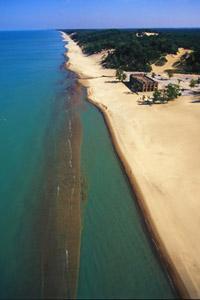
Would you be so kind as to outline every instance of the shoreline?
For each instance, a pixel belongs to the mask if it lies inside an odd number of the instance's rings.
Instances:
[[[93,104],[98,107],[103,114],[111,136],[113,144],[125,170],[138,201],[138,204],[142,212],[144,219],[152,238],[159,253],[162,261],[164,262],[167,269],[172,278],[175,285],[183,298],[193,298],[198,297],[199,293],[198,288],[195,288],[195,282],[192,281],[191,274],[186,274],[185,279],[183,275],[184,267],[182,272],[180,272],[182,265],[178,265],[179,262],[175,260],[171,253],[169,253],[170,248],[167,249],[167,241],[161,237],[165,236],[159,232],[158,224],[156,224],[156,215],[154,218],[154,213],[150,210],[153,206],[148,203],[148,199],[147,190],[145,194],[144,186],[138,181],[137,170],[137,164],[132,168],[122,143],[120,143],[120,137],[116,128],[115,127],[115,120],[113,120],[113,113],[106,104],[101,102],[101,95],[98,100],[98,93],[95,93],[96,86],[102,88],[107,82],[100,75],[102,71],[107,75],[114,75],[110,70],[105,70],[89,57],[85,57],[81,52],[80,48],[66,35],[64,33],[63,37],[66,42],[70,42],[69,52],[66,54],[69,58],[67,65],[68,68],[78,74],[80,82],[87,87],[88,95],[88,100]],[[81,59],[91,63],[93,70],[93,66],[96,71],[91,73],[89,69],[80,69],[84,64],[80,65],[74,61],[74,56],[80,55],[80,62],[82,63]],[[163,190],[159,191],[159,196],[162,196]],[[105,82],[93,82],[101,80]],[[136,96],[132,95],[132,99],[136,98]],[[172,250],[176,246],[171,245]],[[176,106],[173,102],[171,106]],[[75,49],[78,52],[74,52],[74,47]],[[137,153],[135,155],[137,159]],[[180,269],[176,268],[180,266]],[[176,238],[175,232],[174,237]]]
[[[163,245],[162,246],[162,241],[157,232],[156,228],[154,228],[153,222],[147,208],[145,204],[144,197],[135,177],[130,168],[127,160],[120,148],[120,146],[116,138],[115,133],[112,126],[112,122],[110,119],[109,114],[107,114],[107,108],[97,102],[93,101],[88,94],[87,100],[98,109],[103,116],[104,120],[110,136],[115,152],[121,163],[122,169],[123,167],[124,174],[127,178],[129,184],[133,194],[136,196],[137,204],[140,213],[144,223],[146,231],[147,231],[148,237],[151,241],[151,244],[155,251],[162,266],[162,267],[169,277],[173,289],[175,289],[177,293],[181,298],[185,299],[189,299],[189,295],[186,289],[178,275],[175,268],[173,264],[169,259],[168,255]],[[87,88],[87,87],[83,82],[82,84]]]

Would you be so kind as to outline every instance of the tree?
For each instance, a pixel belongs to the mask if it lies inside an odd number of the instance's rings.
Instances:
[[[169,79],[172,78],[174,73],[173,70],[168,70],[164,71],[168,74]]]
[[[127,75],[126,77],[126,72],[125,74],[123,70],[119,68],[119,69],[116,70],[116,79],[117,79],[122,82],[126,79]]]
[[[179,97],[177,96],[181,96],[181,94],[180,87],[178,85],[174,84],[169,84],[166,89],[164,93],[165,94],[164,98],[168,101],[173,100],[177,98]]]
[[[190,87],[193,88],[196,86],[197,82],[196,80],[192,79],[191,79],[190,83]]]
[[[164,101],[163,97],[163,93],[160,91],[159,90],[155,90],[153,94],[153,103],[162,102]]]

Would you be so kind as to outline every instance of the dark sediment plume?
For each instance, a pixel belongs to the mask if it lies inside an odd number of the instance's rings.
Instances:
[[[48,156],[47,184],[45,190],[45,198],[42,209],[42,220],[40,225],[42,229],[41,241],[42,245],[41,254],[41,297],[47,299],[47,298],[60,299],[75,299],[77,283],[79,264],[81,220],[80,205],[81,194],[80,169],[80,155],[81,133],[81,128],[79,116],[79,111],[81,104],[81,97],[82,89],[74,77],[73,73],[68,73],[69,80],[71,84],[68,86],[66,95],[67,99],[60,104],[58,98],[55,104],[56,108],[53,115],[51,127],[58,122],[57,120],[63,112],[63,118],[60,125],[55,130],[54,134],[56,138],[53,153],[50,148],[45,150]]]

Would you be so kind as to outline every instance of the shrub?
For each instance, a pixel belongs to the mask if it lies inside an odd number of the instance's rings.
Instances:
[[[164,93],[165,96],[164,96],[167,101],[173,100],[177,98],[179,97],[177,96],[181,96],[181,93],[179,85],[173,84],[169,84],[166,89]]]
[[[123,82],[126,78],[126,72],[125,74],[123,70],[119,68],[119,69],[116,70],[116,79],[118,79],[118,80]]]
[[[159,102],[163,102],[164,101],[163,92],[159,90],[155,90],[153,94],[153,103]]]
[[[172,78],[174,74],[174,71],[170,69],[165,71],[168,75],[169,78]]]
[[[156,66],[164,66],[167,61],[167,59],[163,56],[159,58],[155,63]]]

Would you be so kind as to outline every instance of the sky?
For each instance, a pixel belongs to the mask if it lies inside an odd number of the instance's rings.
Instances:
[[[200,0],[0,0],[0,30],[46,29],[61,28],[73,29],[84,28],[140,28],[179,27],[200,27]]]

